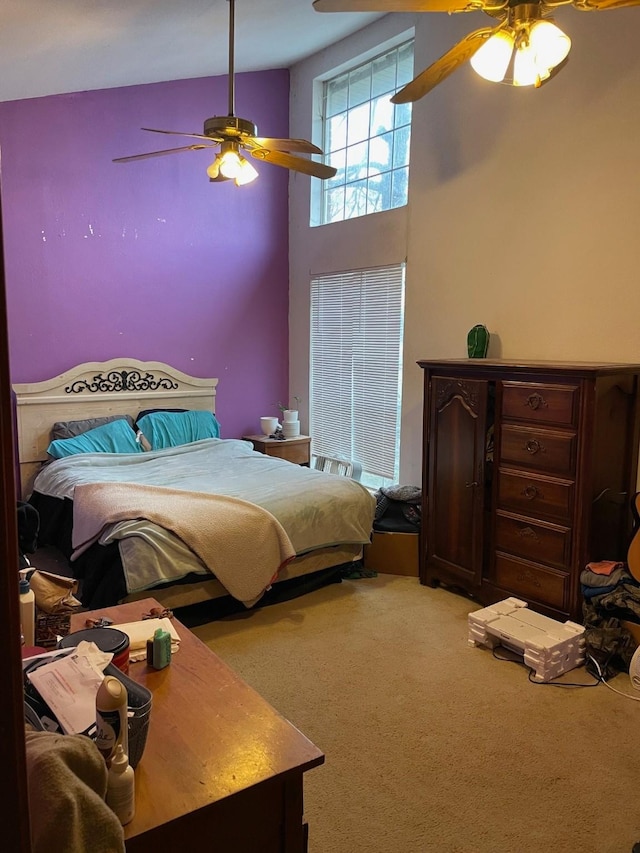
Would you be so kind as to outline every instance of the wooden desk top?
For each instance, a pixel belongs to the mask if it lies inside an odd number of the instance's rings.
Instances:
[[[153,695],[148,735],[143,755],[135,771],[136,789],[136,811],[133,821],[124,827],[127,840],[204,808],[265,781],[292,774],[297,775],[324,762],[324,754],[297,729],[233,672],[228,666],[178,620],[172,621],[181,639],[180,648],[167,668],[158,671],[148,667],[145,661],[131,663],[129,675],[150,690]],[[71,631],[83,629],[86,618],[110,617],[116,624],[138,620],[153,607],[161,606],[151,598],[71,616]]]

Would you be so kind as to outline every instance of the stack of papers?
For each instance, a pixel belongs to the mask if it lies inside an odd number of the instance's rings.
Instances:
[[[94,643],[83,641],[74,649],[64,650],[64,655],[57,651],[41,657],[45,659],[50,656],[52,660],[26,673],[27,677],[54,714],[64,734],[90,733],[96,724],[96,694],[104,678],[104,669],[111,661],[112,655],[101,652]]]

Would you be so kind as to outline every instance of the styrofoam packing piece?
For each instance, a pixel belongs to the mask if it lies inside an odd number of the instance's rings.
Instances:
[[[529,610],[527,603],[515,598],[509,598],[469,614],[468,619],[469,630],[468,643],[472,646],[483,646],[491,648],[501,645],[523,655],[525,663],[534,671],[533,680],[546,682],[582,664],[585,659],[584,627],[570,621],[563,623]]]

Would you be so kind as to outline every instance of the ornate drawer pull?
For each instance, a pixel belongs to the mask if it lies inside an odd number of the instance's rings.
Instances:
[[[475,481],[473,482],[466,482],[465,485],[466,488],[473,488],[479,485],[479,483]]]
[[[540,588],[542,585],[540,581],[531,570],[525,570],[520,571],[517,576],[518,580],[523,583],[527,583],[538,588]]]
[[[525,443],[525,447],[526,451],[532,455],[534,455],[541,451],[545,451],[543,446],[538,440],[532,439],[534,440],[529,440]]]
[[[523,539],[530,539],[536,542],[540,542],[540,538],[537,534],[531,527],[527,526],[527,527],[520,528],[517,532],[517,536]]]
[[[546,408],[548,404],[540,394],[534,393],[529,396],[524,404],[529,407],[536,412],[539,408]]]
[[[529,500],[533,500],[537,497],[543,497],[539,490],[534,485],[529,485],[523,489],[521,493],[523,496]]]

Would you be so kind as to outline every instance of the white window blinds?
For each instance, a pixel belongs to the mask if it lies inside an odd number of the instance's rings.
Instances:
[[[346,272],[314,278],[311,283],[311,429],[314,449],[318,454],[339,455],[360,463],[364,473],[392,482],[397,481],[399,450],[405,264]]]

